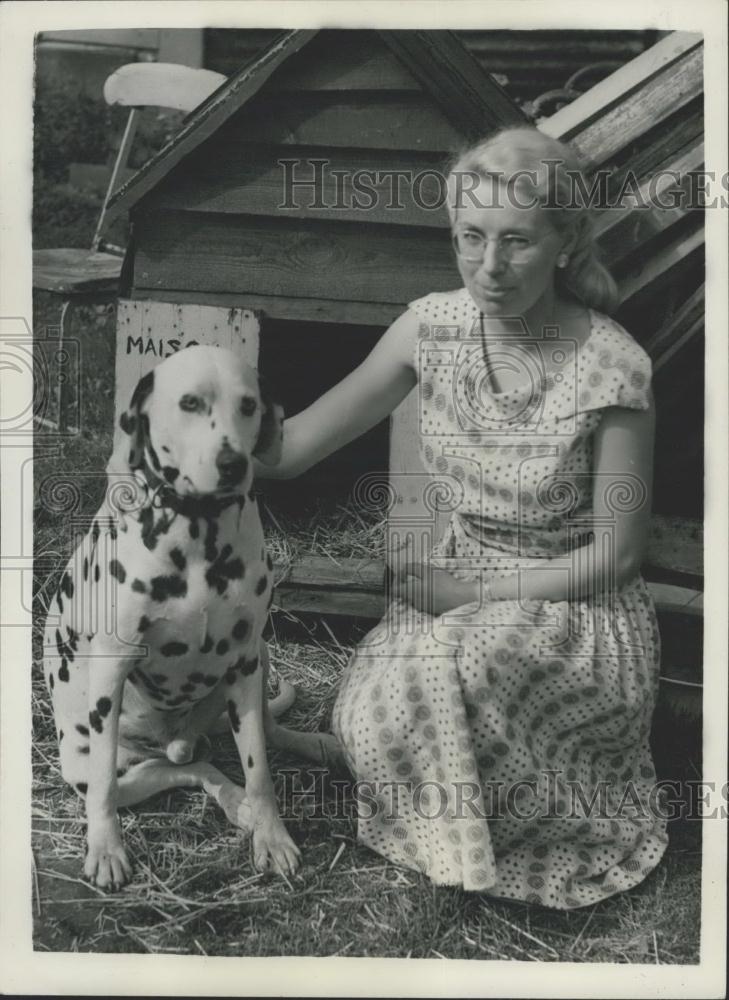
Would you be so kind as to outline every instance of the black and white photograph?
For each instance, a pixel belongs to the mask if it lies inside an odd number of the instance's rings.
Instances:
[[[727,33],[722,3],[658,5],[412,3],[6,3],[3,7],[2,289],[2,726],[3,992],[22,994],[441,996],[725,996],[726,933],[727,545]]]

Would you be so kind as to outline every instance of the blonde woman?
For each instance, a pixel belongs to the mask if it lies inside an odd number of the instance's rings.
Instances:
[[[426,469],[460,483],[461,501],[429,563],[397,568],[393,599],[383,620],[357,648],[344,674],[333,713],[333,729],[360,790],[359,838],[374,850],[441,883],[562,909],[589,905],[640,882],[659,862],[668,840],[655,798],[655,773],[648,744],[659,660],[659,638],[651,598],[639,572],[650,512],[654,416],[649,358],[633,338],[607,315],[617,302],[614,282],[596,258],[588,211],[572,203],[580,167],[570,149],[528,126],[502,131],[464,153],[450,172],[448,187],[454,251],[464,287],[413,301],[357,369],[305,411],[286,422],[280,477],[295,476],[385,418],[417,384],[423,418],[421,450]],[[442,352],[422,349],[446,338],[463,364],[443,363]]]

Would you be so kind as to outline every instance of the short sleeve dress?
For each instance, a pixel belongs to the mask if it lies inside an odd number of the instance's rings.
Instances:
[[[427,874],[433,882],[561,909],[586,906],[638,884],[658,863],[668,842],[658,797],[648,738],[658,678],[660,643],[654,607],[643,578],[638,575],[620,588],[564,602],[483,600],[434,618],[394,600],[383,619],[357,647],[344,674],[333,711],[333,727],[357,782],[359,839],[386,858]],[[592,539],[609,545],[611,515],[639,501],[642,483],[629,475],[605,497],[599,525],[593,515],[593,436],[606,407],[649,408],[650,359],[636,341],[614,321],[592,310],[589,336],[581,346],[558,342],[547,370],[507,393],[489,387],[483,344],[474,334],[480,311],[466,289],[429,295],[410,304],[420,321],[417,364],[421,410],[421,456],[428,471],[460,484],[460,498],[444,536],[433,550],[434,561],[462,578],[492,579],[570,552]]]

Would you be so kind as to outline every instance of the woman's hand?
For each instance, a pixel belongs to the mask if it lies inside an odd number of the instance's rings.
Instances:
[[[439,616],[453,609],[478,600],[477,582],[459,580],[450,574],[447,570],[420,563],[409,563],[392,578],[392,593],[394,597],[405,601],[417,609],[434,616]]]

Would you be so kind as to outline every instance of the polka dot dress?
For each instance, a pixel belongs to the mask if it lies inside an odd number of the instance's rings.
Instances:
[[[393,601],[381,623],[359,644],[344,675],[334,709],[333,726],[358,783],[360,840],[387,858],[427,874],[434,882],[561,909],[586,906],[638,884],[659,862],[668,840],[655,796],[656,778],[648,743],[661,649],[654,608],[643,578],[637,576],[618,591],[571,601],[483,601],[435,618]],[[592,311],[590,337],[581,345],[543,340],[550,361],[509,392],[494,391],[487,367],[500,361],[478,336],[479,310],[466,290],[430,295],[410,305],[421,321],[416,363],[421,401],[421,452],[427,469],[460,485],[457,507],[433,560],[463,579],[493,579],[565,554],[585,541],[593,494],[592,440],[605,406],[647,410],[651,360],[617,323]],[[641,484],[629,476],[605,503],[617,512],[636,500]]]

